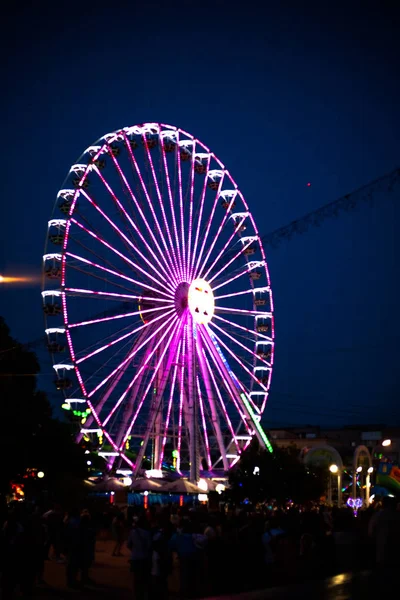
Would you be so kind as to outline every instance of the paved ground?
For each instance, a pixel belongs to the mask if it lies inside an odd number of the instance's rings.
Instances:
[[[90,575],[96,585],[89,586],[83,590],[72,590],[66,587],[65,570],[65,564],[59,564],[54,561],[46,561],[44,578],[47,584],[36,588],[35,593],[36,600],[48,600],[52,598],[62,600],[92,600],[96,599],[132,600],[128,550],[124,549],[124,557],[112,557],[113,542],[99,540],[96,546],[96,560],[91,570]],[[368,573],[354,574],[343,574],[318,582],[275,588],[236,595],[221,596],[217,600],[262,600],[283,599],[288,600],[301,598],[305,600],[359,600],[375,599],[386,596],[395,598],[398,594],[397,585],[391,574],[372,575]],[[176,568],[169,580],[172,600],[178,598],[177,580],[178,580]]]

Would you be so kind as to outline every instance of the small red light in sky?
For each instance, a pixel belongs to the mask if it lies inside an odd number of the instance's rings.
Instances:
[[[311,187],[311,183],[309,181],[307,184],[307,187]]]

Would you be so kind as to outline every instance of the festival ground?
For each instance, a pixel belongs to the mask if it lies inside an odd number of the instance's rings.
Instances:
[[[132,600],[131,581],[128,562],[129,558],[128,551],[124,550],[124,557],[112,557],[113,542],[101,540],[96,543],[96,558],[90,574],[94,583],[83,590],[71,590],[66,586],[65,575],[65,564],[59,563],[53,560],[45,562],[45,578],[46,584],[36,588],[34,597],[38,600],[56,598],[62,600],[87,600],[95,598],[118,598],[118,600]],[[337,575],[321,581],[315,581],[304,584],[273,588],[240,594],[219,596],[219,600],[235,599],[240,600],[262,600],[302,598],[306,599],[335,600],[353,600],[359,598],[366,599],[376,597],[377,590],[383,591],[384,586],[383,579],[389,584],[387,576],[375,578],[369,571],[356,574],[347,573]],[[178,587],[178,564],[177,562],[169,579],[170,596],[171,600],[179,598]],[[206,600],[217,600],[217,597],[209,598]]]

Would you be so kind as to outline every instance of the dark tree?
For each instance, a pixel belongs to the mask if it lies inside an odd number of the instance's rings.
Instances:
[[[322,494],[324,489],[323,479],[319,473],[308,470],[299,459],[297,449],[293,448],[283,449],[275,448],[273,454],[259,448],[258,442],[254,439],[247,450],[243,453],[239,462],[230,475],[231,495],[234,500],[241,501],[247,498],[253,502],[260,502],[275,499],[280,502],[290,500],[301,503],[312,500],[318,500]]]
[[[70,476],[77,478],[84,478],[86,471],[84,451],[73,442],[73,432],[70,425],[53,418],[50,405],[44,392],[37,390],[36,376],[40,369],[36,355],[11,337],[9,329],[4,320],[0,317],[0,450],[3,461],[0,473],[0,491],[7,491],[11,480],[22,479],[27,469],[35,469],[43,471],[46,477],[40,485],[56,488]]]

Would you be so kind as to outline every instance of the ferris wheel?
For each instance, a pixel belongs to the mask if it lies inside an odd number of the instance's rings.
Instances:
[[[198,480],[199,470],[230,469],[255,434],[261,446],[273,451],[260,422],[267,400],[273,361],[274,343],[273,306],[268,268],[256,224],[244,198],[226,167],[203,143],[181,129],[166,124],[148,123],[109,132],[88,148],[70,170],[57,199],[52,219],[48,223],[48,232],[43,264],[43,301],[48,347],[53,356],[56,387],[64,393],[64,408],[80,422],[81,436],[95,444],[109,467],[123,466],[137,476],[143,467],[159,470],[170,468]]]

